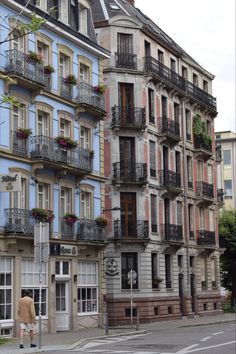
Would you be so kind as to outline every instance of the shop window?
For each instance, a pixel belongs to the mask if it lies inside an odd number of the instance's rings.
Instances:
[[[98,266],[96,262],[78,262],[77,286],[77,296],[78,310],[78,314],[93,313],[98,313]]]

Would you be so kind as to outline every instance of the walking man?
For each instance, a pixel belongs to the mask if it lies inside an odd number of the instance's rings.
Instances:
[[[18,309],[19,322],[20,330],[20,348],[22,349],[24,348],[23,341],[24,332],[27,331],[29,332],[31,344],[30,347],[36,347],[36,344],[33,343],[34,337],[33,327],[36,322],[36,317],[34,304],[34,300],[30,297],[31,295],[30,291],[26,290],[23,293],[23,297],[19,300]]]

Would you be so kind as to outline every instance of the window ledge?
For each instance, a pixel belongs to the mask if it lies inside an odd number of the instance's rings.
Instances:
[[[99,313],[98,312],[94,312],[90,311],[92,312],[78,313],[77,314],[78,317],[87,316],[95,315],[99,315]]]
[[[166,291],[169,292],[173,292],[175,290],[172,288],[166,288]]]

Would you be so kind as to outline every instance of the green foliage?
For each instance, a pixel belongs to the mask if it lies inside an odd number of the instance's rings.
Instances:
[[[193,117],[193,135],[203,140],[206,145],[211,145],[212,143],[212,137],[207,133],[207,129],[206,122],[201,120],[201,116],[197,114]]]
[[[13,96],[3,95],[2,98],[2,103],[8,103],[13,107],[20,108],[21,105],[19,101],[14,97]]]
[[[197,114],[193,117],[193,133],[194,135],[198,135],[202,133],[202,129],[201,116]]]
[[[18,26],[20,31],[28,32],[32,32],[34,33],[38,31],[43,24],[44,22],[45,24],[46,20],[40,17],[37,17],[35,13],[34,13],[32,17],[31,22],[26,24],[27,23],[20,23]]]
[[[234,312],[234,308],[232,306],[230,301],[227,301],[222,303],[223,311],[226,313],[232,313]]]
[[[6,338],[1,338],[0,336],[0,345],[6,344],[8,341],[8,339]]]

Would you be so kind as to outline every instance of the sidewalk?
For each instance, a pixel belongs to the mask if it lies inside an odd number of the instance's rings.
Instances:
[[[7,343],[0,346],[0,354],[18,354],[39,353],[44,351],[55,350],[59,351],[65,349],[72,349],[94,337],[105,337],[105,330],[101,328],[90,328],[85,330],[81,330],[77,332],[62,332],[54,334],[42,334],[42,349],[35,348],[29,349],[29,337],[25,338],[25,349],[19,349],[19,339],[16,338],[12,339]],[[128,325],[111,329],[109,331],[109,336],[113,335],[114,336],[132,334],[151,331],[153,332],[160,330],[190,326],[207,325],[228,322],[234,322],[236,325],[236,316],[235,312],[230,314],[214,315],[194,318],[169,321],[154,322],[146,324],[141,324],[137,332],[135,327],[131,328]],[[36,344],[38,342],[38,338],[36,336]]]

